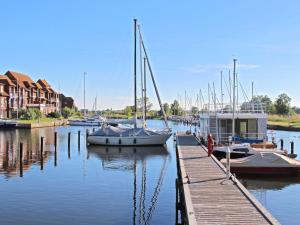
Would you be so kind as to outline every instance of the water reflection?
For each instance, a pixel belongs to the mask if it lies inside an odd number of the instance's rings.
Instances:
[[[0,132],[0,173],[4,175],[5,178],[10,178],[18,175],[22,177],[25,172],[29,170],[32,165],[37,164],[43,169],[43,163],[47,162],[49,157],[50,147],[51,146],[48,139],[45,139],[44,151],[41,154],[40,147],[40,135],[50,135],[47,133],[41,133],[37,130],[11,130],[4,132]],[[22,143],[22,152],[20,152],[20,143]]]
[[[290,186],[300,184],[300,177],[288,177],[284,178],[269,178],[259,179],[241,178],[240,180],[245,187],[249,190],[281,190],[286,188]]]
[[[161,188],[163,184],[167,168],[167,164],[169,157],[169,153],[165,146],[145,147],[115,147],[93,146],[89,146],[87,157],[95,156],[101,160],[102,168],[105,170],[110,170],[131,171],[133,174],[133,195],[132,199],[133,203],[132,208],[132,224],[150,224],[159,198]],[[161,159],[159,174],[154,187],[153,190],[148,190],[147,181],[147,161],[152,158]],[[146,193],[152,193],[147,203],[146,197],[147,197]],[[138,171],[140,171],[140,175],[138,178]]]

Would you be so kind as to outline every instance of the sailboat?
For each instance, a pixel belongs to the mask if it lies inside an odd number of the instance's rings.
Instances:
[[[85,81],[86,73],[84,73],[84,118],[82,119],[77,119],[69,120],[69,125],[74,126],[101,126],[106,120],[105,118],[100,116],[100,115],[95,114],[95,115],[91,117],[87,117],[86,115],[85,98]],[[95,99],[94,106],[94,110],[96,113],[97,109],[97,97]]]
[[[172,134],[171,130],[168,125],[167,120],[158,91],[154,78],[149,60],[144,43],[142,37],[140,27],[137,26],[137,21],[138,20],[134,19],[134,112],[135,116],[134,127],[126,127],[122,126],[118,127],[115,127],[105,124],[98,130],[87,135],[87,144],[114,146],[114,145],[121,146],[139,146],[162,145],[166,143],[166,142]],[[141,59],[142,51],[145,57],[145,61],[147,64],[152,80],[156,94],[161,110],[163,114],[166,128],[162,130],[153,130],[146,127],[146,114],[144,114],[143,119],[143,123],[142,127],[137,127],[137,68],[136,64],[137,46],[137,27],[139,28],[140,54]],[[146,99],[146,88],[142,88],[144,94],[142,97],[144,103],[145,103]],[[146,112],[145,104],[142,104],[143,106],[143,113]],[[144,80],[146,75],[144,71]],[[142,71],[141,76],[142,78]],[[144,67],[145,72],[145,66]]]

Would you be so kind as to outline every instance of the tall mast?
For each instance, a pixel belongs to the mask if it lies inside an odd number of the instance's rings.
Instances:
[[[186,106],[186,100],[187,96],[186,93],[186,89],[185,91],[185,111],[184,115],[186,116],[187,107]]]
[[[136,71],[136,31],[137,23],[137,19],[134,19],[134,111],[135,119],[134,126],[136,129],[137,125],[137,92]]]
[[[236,93],[235,89],[236,83],[235,85],[236,81],[236,63],[237,59],[233,59],[234,64],[233,71],[233,94],[232,92],[233,96],[233,106],[232,121],[232,138],[234,138],[235,134],[235,95]],[[232,143],[234,144],[234,139],[232,139]]]
[[[85,84],[86,86],[85,82],[86,76],[86,72],[84,72],[84,116],[86,116],[86,95]]]
[[[144,111],[145,115],[144,116],[145,120],[147,119],[146,114],[147,116],[147,104],[146,99],[147,101],[146,93],[146,89],[147,91],[146,86],[146,59],[144,56],[143,60],[144,58]]]
[[[139,37],[139,49],[140,65],[140,76],[141,82],[140,80],[141,84],[141,103],[142,111],[142,115],[141,115],[143,123],[143,127],[145,127],[145,112],[144,95],[144,83],[143,79],[144,79],[143,69],[143,65],[142,48],[141,40]],[[138,28],[140,28],[140,25],[138,25]]]
[[[252,96],[251,100],[253,100],[254,92],[254,82],[252,80]]]
[[[223,94],[224,96],[223,91],[223,72],[221,69],[221,109],[223,112]]]
[[[161,101],[157,86],[156,85],[154,77],[152,70],[147,53],[142,37],[140,29],[139,30],[139,36],[141,40],[142,45],[144,54],[146,59],[147,64],[151,77],[154,87],[159,104],[164,117],[164,121],[167,128],[170,130],[170,128],[169,128],[166,115]]]

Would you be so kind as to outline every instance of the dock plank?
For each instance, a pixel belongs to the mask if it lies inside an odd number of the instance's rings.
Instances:
[[[227,179],[225,168],[218,162],[216,158],[207,156],[207,149],[199,144],[198,140],[193,136],[178,133],[176,137],[177,143],[178,168],[182,183],[182,188],[184,196],[184,202],[186,213],[186,224],[249,224],[280,224],[242,185],[238,180],[232,179]]]

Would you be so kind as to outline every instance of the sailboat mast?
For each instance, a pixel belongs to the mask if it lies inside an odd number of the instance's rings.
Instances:
[[[234,138],[235,134],[235,103],[236,87],[235,89],[236,85],[236,63],[237,59],[233,59],[234,64],[233,71],[233,94],[232,92],[233,98],[233,105],[232,122],[232,138]],[[232,139],[232,143],[234,144],[234,139]]]
[[[144,110],[145,116],[144,114],[145,121],[147,117],[146,118],[147,112],[147,106],[146,99],[147,101],[146,94],[146,89],[147,91],[146,86],[146,59],[144,56],[143,60],[144,58]]]
[[[86,83],[85,78],[86,80],[86,72],[84,72],[84,116],[86,116],[86,92],[85,87]]]
[[[170,129],[167,122],[167,118],[161,101],[157,86],[156,85],[154,77],[152,70],[147,53],[142,37],[140,29],[139,31],[139,36],[141,40],[142,45],[144,54],[146,59],[147,64],[151,77],[154,87],[159,104],[164,117],[164,121],[167,128]]]
[[[134,126],[136,129],[137,125],[137,90],[136,73],[136,31],[137,23],[137,19],[134,19],[134,111],[135,119]]]

